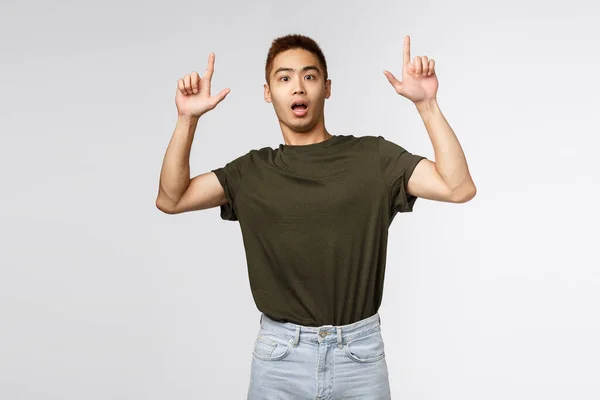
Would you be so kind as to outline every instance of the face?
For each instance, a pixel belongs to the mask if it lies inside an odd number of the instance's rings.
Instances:
[[[291,49],[277,55],[273,61],[273,67],[270,73],[269,84],[265,84],[265,101],[272,103],[280,123],[295,132],[311,132],[319,123],[323,123],[324,104],[325,99],[329,98],[331,89],[331,80],[325,81],[323,69],[317,57],[310,52],[303,49]],[[300,108],[292,109],[294,101],[302,101],[308,106],[304,112]]]

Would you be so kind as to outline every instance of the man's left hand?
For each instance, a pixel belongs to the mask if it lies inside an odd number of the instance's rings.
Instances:
[[[435,63],[433,59],[430,59],[426,56],[416,56],[411,64],[410,59],[410,36],[406,35],[404,39],[404,46],[402,72],[402,82],[398,81],[391,72],[384,70],[384,74],[397,93],[407,98],[417,105],[436,98],[438,87],[438,80],[435,71]]]

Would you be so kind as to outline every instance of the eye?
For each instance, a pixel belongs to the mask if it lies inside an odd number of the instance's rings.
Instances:
[[[314,78],[310,80],[314,80],[315,76],[313,75],[307,75],[305,76],[309,76]]]
[[[281,81],[283,78],[289,78],[286,76],[282,76],[282,78],[281,76],[279,80]]]

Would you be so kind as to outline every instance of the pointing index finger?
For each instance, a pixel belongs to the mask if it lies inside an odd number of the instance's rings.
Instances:
[[[405,64],[409,64],[411,59],[410,52],[410,36],[408,35],[406,35],[404,39],[404,44],[403,59],[403,63]]]
[[[208,61],[208,65],[204,76],[207,80],[211,80],[214,70],[214,63],[215,57],[214,53],[211,52],[209,55]]]

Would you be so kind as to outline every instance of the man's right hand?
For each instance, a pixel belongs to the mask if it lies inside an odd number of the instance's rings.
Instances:
[[[203,77],[200,77],[198,73],[194,71],[190,74],[187,74],[182,78],[178,80],[178,86],[175,99],[178,113],[179,116],[195,117],[197,118],[216,107],[226,96],[230,92],[229,88],[224,89],[217,95],[211,97],[210,93],[211,87],[211,81],[214,70],[214,63],[215,57],[214,53],[209,53],[208,66]]]

